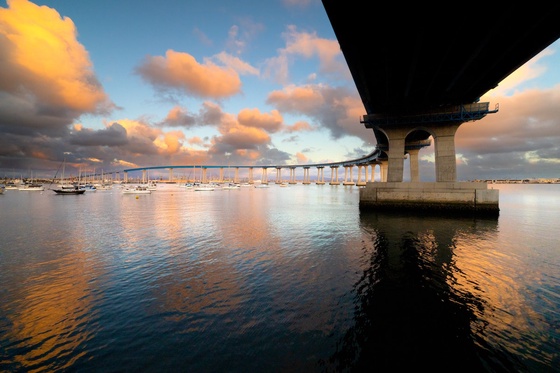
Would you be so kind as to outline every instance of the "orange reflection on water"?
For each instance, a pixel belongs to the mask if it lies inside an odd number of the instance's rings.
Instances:
[[[12,328],[8,339],[17,341],[18,347],[18,353],[13,355],[14,362],[19,364],[28,371],[32,371],[38,367],[45,370],[60,369],[64,370],[72,367],[76,360],[82,357],[87,351],[78,352],[80,345],[92,337],[92,328],[90,324],[92,319],[91,306],[92,301],[91,294],[90,279],[84,271],[83,264],[86,259],[84,253],[76,252],[59,259],[41,264],[52,268],[36,276],[28,278],[23,285],[15,315],[11,316]]]

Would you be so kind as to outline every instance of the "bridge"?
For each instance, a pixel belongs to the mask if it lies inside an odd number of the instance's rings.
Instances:
[[[365,113],[360,122],[374,133],[377,143],[375,151],[363,158],[329,164],[281,166],[261,166],[264,180],[268,168],[289,168],[291,173],[297,168],[304,168],[304,183],[309,181],[309,167],[318,167],[318,182],[323,182],[322,168],[330,167],[334,171],[341,167],[366,167],[366,177],[362,182],[360,170],[357,184],[365,186],[360,191],[360,209],[463,210],[496,214],[500,211],[498,190],[488,190],[486,183],[456,182],[455,133],[461,124],[482,119],[489,114],[498,113],[499,107],[490,108],[488,103],[480,102],[480,97],[497,86],[504,79],[560,37],[557,15],[560,5],[517,7],[495,3],[471,4],[453,9],[424,3],[403,7],[401,3],[385,4],[380,9],[360,0],[321,0],[325,9],[364,106]],[[430,138],[434,139],[436,182],[424,183],[419,181],[418,162],[418,151],[431,144]],[[367,166],[380,165],[381,182],[375,182],[367,177]],[[403,182],[405,156],[410,160],[410,182]],[[337,184],[339,176],[331,176],[331,183]],[[232,166],[236,169],[245,168],[252,170],[253,166]],[[209,168],[222,168],[227,166],[203,166]],[[130,169],[124,173],[140,170]]]
[[[311,184],[310,168],[317,168],[315,183],[320,184],[326,183],[324,169],[328,167],[331,171],[329,185],[350,185],[365,186],[368,180],[374,181],[376,165],[380,164],[378,159],[381,152],[376,148],[372,153],[359,158],[337,162],[310,164],[276,165],[255,166],[251,165],[183,165],[142,167],[123,170],[125,183],[130,182],[128,173],[141,173],[141,177],[136,178],[138,182],[145,183],[149,181],[149,171],[167,169],[169,174],[167,182],[177,182],[175,170],[188,169],[191,175],[183,180],[187,182],[196,182],[207,183],[211,181],[221,183],[228,181],[238,183],[244,178],[251,184],[258,180],[262,183],[268,184],[270,180],[268,169],[275,169],[274,183],[282,183],[286,181],[282,174],[282,169],[289,169],[288,184],[298,184],[296,169],[303,169],[303,179],[298,181],[304,184]],[[213,180],[208,174],[208,170],[218,170],[218,175],[213,175]],[[340,167],[345,171],[341,182],[338,171]],[[353,168],[358,167],[357,180],[354,181]],[[254,174],[254,170],[260,168],[261,172],[260,179]],[[246,175],[240,175],[240,170],[246,170]],[[226,174],[231,170],[235,172],[233,176]],[[368,170],[371,166],[371,172],[368,178]]]
[[[360,206],[364,209],[372,208],[379,209],[463,210],[487,212],[493,215],[499,211],[498,190],[488,190],[484,183],[457,183],[456,176],[455,134],[461,123],[483,119],[486,115],[498,112],[499,107],[489,108],[489,103],[479,103],[480,97],[560,37],[560,29],[555,15],[560,6],[556,3],[553,8],[504,6],[497,3],[470,4],[453,8],[423,2],[407,6],[394,2],[379,7],[357,0],[322,0],[323,4],[364,105],[365,113],[361,122],[374,132],[380,152],[378,160],[387,171],[382,183],[368,183],[360,192]],[[420,183],[418,176],[418,152],[430,137],[434,139],[436,183]],[[410,156],[411,183],[403,183],[403,158]]]

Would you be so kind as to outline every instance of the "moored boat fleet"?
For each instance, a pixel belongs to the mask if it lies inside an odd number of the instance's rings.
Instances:
[[[61,178],[58,183],[24,182],[20,180],[0,181],[0,194],[5,194],[6,190],[25,191],[51,191],[58,195],[73,195],[88,194],[94,192],[100,192],[113,191],[118,193],[139,195],[140,194],[150,194],[157,190],[165,190],[169,191],[176,190],[194,191],[199,192],[222,190],[239,190],[243,188],[269,188],[269,183],[257,182],[252,183],[246,182],[241,183],[227,182],[205,182],[167,183],[165,182],[159,183],[152,181],[145,183],[102,182],[88,183],[70,182]],[[287,187],[287,183],[283,182],[281,183],[273,183],[280,187]]]

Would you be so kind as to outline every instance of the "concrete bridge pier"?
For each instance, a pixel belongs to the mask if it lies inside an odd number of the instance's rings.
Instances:
[[[310,177],[309,173],[310,167],[308,166],[304,166],[303,169],[304,173],[303,176],[303,180],[302,184],[307,185],[311,183],[310,181]]]
[[[367,165],[360,165],[360,164],[356,167],[358,167],[358,173],[357,180],[355,185],[358,186],[365,186],[367,182],[368,176]],[[364,173],[365,172],[364,180],[362,180],[362,176]],[[364,170],[364,172],[361,171]]]
[[[338,179],[338,170],[339,166],[331,166],[331,180],[329,184],[330,185],[340,185],[340,183]]]
[[[295,184],[297,183],[296,179],[295,170],[296,172],[296,167],[289,167],[290,175],[289,180],[289,184]]]
[[[429,124],[423,123],[397,124],[387,125],[380,124],[368,126],[382,133],[386,136],[387,143],[380,146],[387,155],[386,161],[381,161],[381,183],[367,182],[365,188],[360,188],[360,208],[364,209],[397,211],[402,210],[443,211],[458,211],[473,212],[489,215],[497,215],[499,211],[499,190],[489,189],[486,183],[474,182],[457,182],[455,139],[455,135],[462,122],[457,121]],[[435,182],[420,182],[418,156],[420,148],[429,144],[421,141],[407,141],[407,137],[416,131],[428,132],[434,138],[435,162]],[[404,160],[407,153],[410,158],[410,182],[403,182],[404,168]]]
[[[322,166],[318,166],[317,169],[318,173],[316,183],[318,185],[323,185],[325,184],[324,177],[324,167]]]
[[[353,165],[345,165],[344,168],[345,173],[344,178],[343,185],[355,185],[354,181],[353,180]]]
[[[267,171],[267,167],[262,167],[261,182],[263,184],[268,184],[268,178]]]

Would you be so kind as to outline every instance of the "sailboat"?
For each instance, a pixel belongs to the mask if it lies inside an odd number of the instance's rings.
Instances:
[[[79,183],[78,185],[68,184],[64,184],[65,180],[64,176],[65,168],[65,157],[62,164],[62,173],[61,184],[59,184],[58,188],[54,189],[52,189],[56,194],[65,195],[70,195],[84,194],[86,190],[82,188],[79,187]]]

